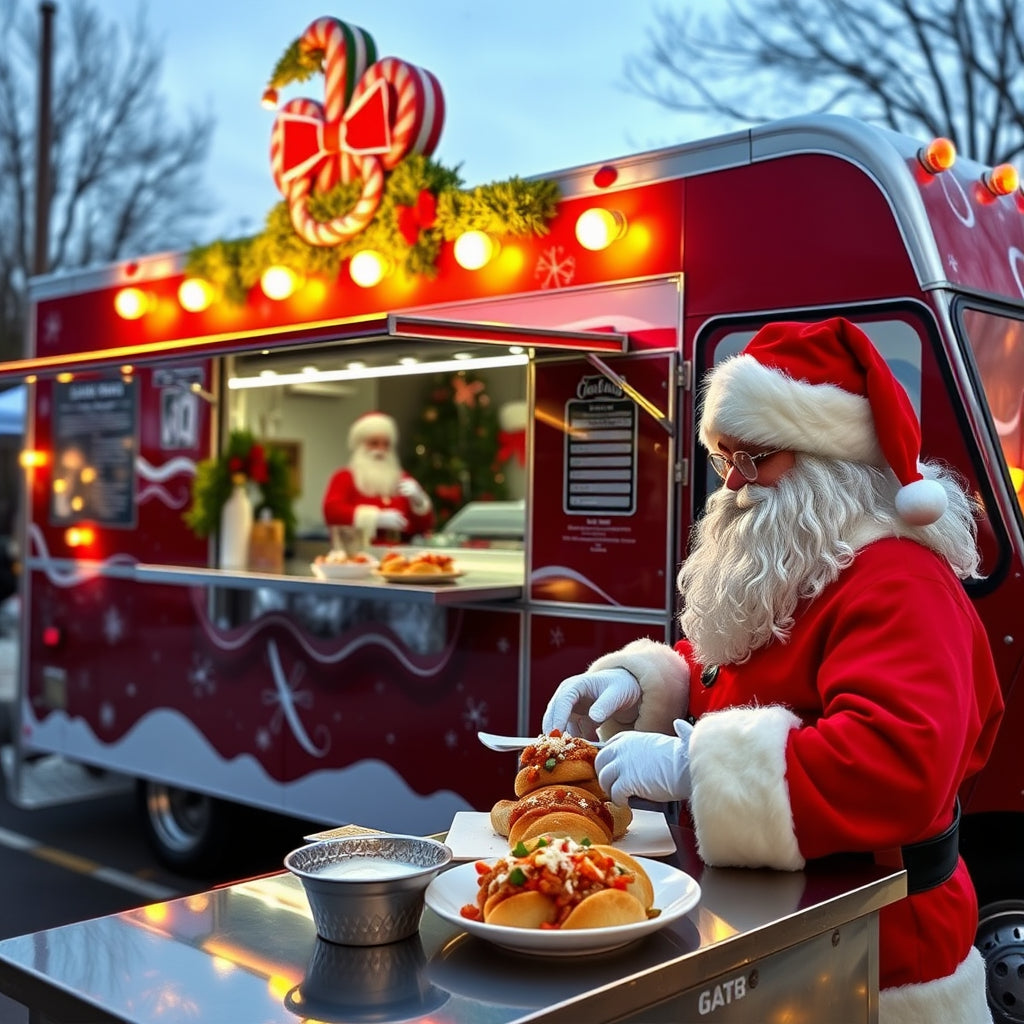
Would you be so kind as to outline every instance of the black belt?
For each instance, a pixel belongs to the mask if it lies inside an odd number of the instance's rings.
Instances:
[[[959,860],[959,827],[961,815],[960,804],[958,798],[955,803],[953,820],[949,827],[936,836],[916,843],[863,855],[877,864],[893,868],[904,868],[907,873],[907,894],[912,895],[932,889],[944,883],[955,873]]]
[[[954,874],[959,861],[959,829],[961,814],[959,798],[955,802],[953,821],[947,829],[935,836],[917,843],[905,845],[900,848],[903,865],[907,872],[907,883],[908,895],[924,892],[944,883]]]

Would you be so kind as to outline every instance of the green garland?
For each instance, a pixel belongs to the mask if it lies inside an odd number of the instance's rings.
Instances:
[[[275,205],[267,215],[264,231],[256,236],[231,241],[219,240],[190,252],[185,273],[209,280],[229,303],[242,304],[267,267],[282,264],[306,276],[336,277],[343,262],[361,249],[374,249],[410,274],[436,275],[436,263],[443,241],[451,241],[467,230],[482,230],[497,236],[545,235],[560,198],[559,185],[551,180],[527,181],[517,178],[464,190],[458,173],[423,155],[413,155],[400,162],[387,177],[380,205],[372,221],[360,234],[333,247],[309,245],[295,232],[286,202]],[[360,181],[341,183],[323,195],[311,194],[307,210],[318,221],[329,221],[353,208],[363,188]],[[421,227],[414,243],[410,244],[399,229],[399,206],[414,206],[424,189],[436,198],[436,218],[432,224]]]
[[[221,509],[232,493],[236,478],[249,478],[259,487],[260,496],[254,509],[254,516],[257,520],[264,509],[269,510],[272,518],[283,520],[286,544],[295,539],[296,519],[293,508],[289,469],[286,457],[282,451],[258,443],[249,431],[235,431],[230,434],[227,446],[221,456],[198,462],[192,485],[192,503],[183,515],[184,521],[199,538],[206,538],[220,529]]]

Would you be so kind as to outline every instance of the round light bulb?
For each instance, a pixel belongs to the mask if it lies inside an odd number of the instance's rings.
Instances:
[[[496,244],[488,233],[477,230],[470,230],[462,233],[456,240],[454,246],[454,255],[457,262],[463,268],[471,271],[481,269],[493,258],[496,250]]]
[[[577,239],[584,248],[594,251],[603,250],[624,233],[626,225],[625,217],[619,212],[600,207],[594,207],[583,212],[577,220],[575,231]]]
[[[178,299],[180,304],[187,312],[201,312],[210,306],[214,297],[214,292],[211,285],[203,279],[191,277],[183,280],[178,290]]]
[[[265,270],[261,276],[261,287],[265,295],[270,299],[279,301],[287,298],[292,295],[299,285],[299,277],[294,271],[287,267],[280,265],[272,265]]]
[[[382,254],[374,250],[360,250],[353,255],[350,261],[349,272],[354,283],[363,288],[373,287],[381,281],[386,274],[389,268],[388,262]]]
[[[115,309],[119,316],[128,320],[134,320],[143,316],[149,308],[149,300],[145,292],[136,287],[127,287],[118,291],[114,300]]]

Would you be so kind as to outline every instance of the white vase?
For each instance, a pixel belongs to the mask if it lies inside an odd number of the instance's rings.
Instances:
[[[222,508],[219,534],[220,568],[232,570],[244,570],[248,568],[248,553],[253,520],[253,507],[245,483],[234,484],[234,489]]]

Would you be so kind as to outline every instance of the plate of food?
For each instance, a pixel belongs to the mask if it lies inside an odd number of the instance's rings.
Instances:
[[[595,766],[597,747],[583,738],[553,730],[530,739],[519,754],[519,769],[513,781],[514,798],[498,799],[488,812],[458,812],[449,832],[458,860],[469,850],[480,849],[478,856],[494,855],[540,835],[558,834],[582,842],[613,844],[635,854],[662,855],[674,852],[675,844],[664,815],[657,811],[635,811],[627,804],[614,804],[600,785]]]
[[[351,556],[340,550],[333,550],[322,556],[317,556],[311,564],[311,570],[316,577],[323,580],[349,580],[369,577],[378,565],[377,560],[368,554],[358,553]]]
[[[409,584],[425,584],[430,585],[451,582],[465,574],[458,569],[450,556],[428,551],[411,555],[404,555],[397,552],[389,552],[383,556],[374,574],[387,582]]]
[[[700,885],[688,874],[670,865],[640,857],[634,858],[610,846],[577,844],[570,839],[553,839],[547,844],[537,841],[527,850],[515,850],[480,869],[477,863],[460,864],[433,878],[425,893],[425,904],[439,917],[492,944],[523,954],[566,957],[603,953],[626,946],[675,922],[700,903]]]

